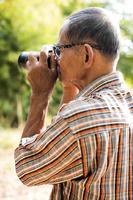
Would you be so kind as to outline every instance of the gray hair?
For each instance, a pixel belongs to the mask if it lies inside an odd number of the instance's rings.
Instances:
[[[112,21],[112,20],[107,14],[105,10],[100,8],[87,8],[73,14],[68,17],[68,25],[67,36],[68,40],[72,43],[81,43],[85,41],[87,44],[87,41],[97,45],[98,46],[100,51],[105,55],[111,58],[116,58],[118,54],[120,48],[119,29],[119,25],[115,26]]]

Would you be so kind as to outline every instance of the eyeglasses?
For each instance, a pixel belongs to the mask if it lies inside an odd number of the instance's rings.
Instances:
[[[58,45],[54,45],[53,48],[54,53],[57,58],[59,58],[61,53],[61,49],[67,48],[71,48],[75,46],[80,46],[81,45],[88,44],[93,48],[100,50],[101,49],[97,44],[91,43],[80,43],[78,44],[70,44]]]

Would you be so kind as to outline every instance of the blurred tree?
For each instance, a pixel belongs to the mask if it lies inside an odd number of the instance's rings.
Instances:
[[[122,71],[129,86],[133,87],[133,15],[130,15],[130,18],[129,16],[127,17],[124,16],[121,21],[122,38],[122,50],[120,59],[118,64],[118,68]]]
[[[4,17],[3,13],[0,13],[0,61],[1,65],[0,70],[0,109],[1,113],[0,120],[2,121],[4,120],[6,124],[10,121],[11,125],[16,125],[13,123],[18,123],[17,112],[17,103],[16,94],[19,93],[20,85],[20,76],[16,76],[18,75],[18,69],[14,62],[14,59],[17,59],[16,54],[19,48],[18,47],[18,41],[15,33],[14,33],[11,19],[6,16],[6,14]]]
[[[28,100],[29,94],[29,88],[25,80],[25,74],[20,72],[17,65],[17,59],[20,52],[24,50],[40,50],[43,44],[52,43],[57,39],[57,35],[59,27],[61,23],[61,16],[59,8],[52,2],[55,2],[50,0],[48,4],[46,0],[29,0],[28,2],[25,0],[18,0],[16,4],[16,0],[7,0],[0,4],[0,61],[1,65],[0,72],[0,124],[8,125],[13,127],[21,124],[26,117],[28,109],[27,109],[29,104]],[[58,22],[57,24],[56,19]]]

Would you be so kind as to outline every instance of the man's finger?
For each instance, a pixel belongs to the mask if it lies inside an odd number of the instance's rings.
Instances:
[[[45,52],[43,51],[40,52],[40,56],[39,60],[40,64],[43,64],[41,65],[45,67],[46,65],[47,67],[47,56]]]
[[[34,65],[37,61],[37,59],[31,52],[28,57],[29,63],[29,65]]]

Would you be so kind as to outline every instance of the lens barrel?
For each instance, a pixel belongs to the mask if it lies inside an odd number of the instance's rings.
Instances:
[[[28,60],[29,52],[23,52],[19,55],[18,60],[18,65],[21,67],[25,67],[26,63]],[[36,57],[37,57],[38,61],[39,59],[39,52],[33,52],[35,53],[31,53]]]

